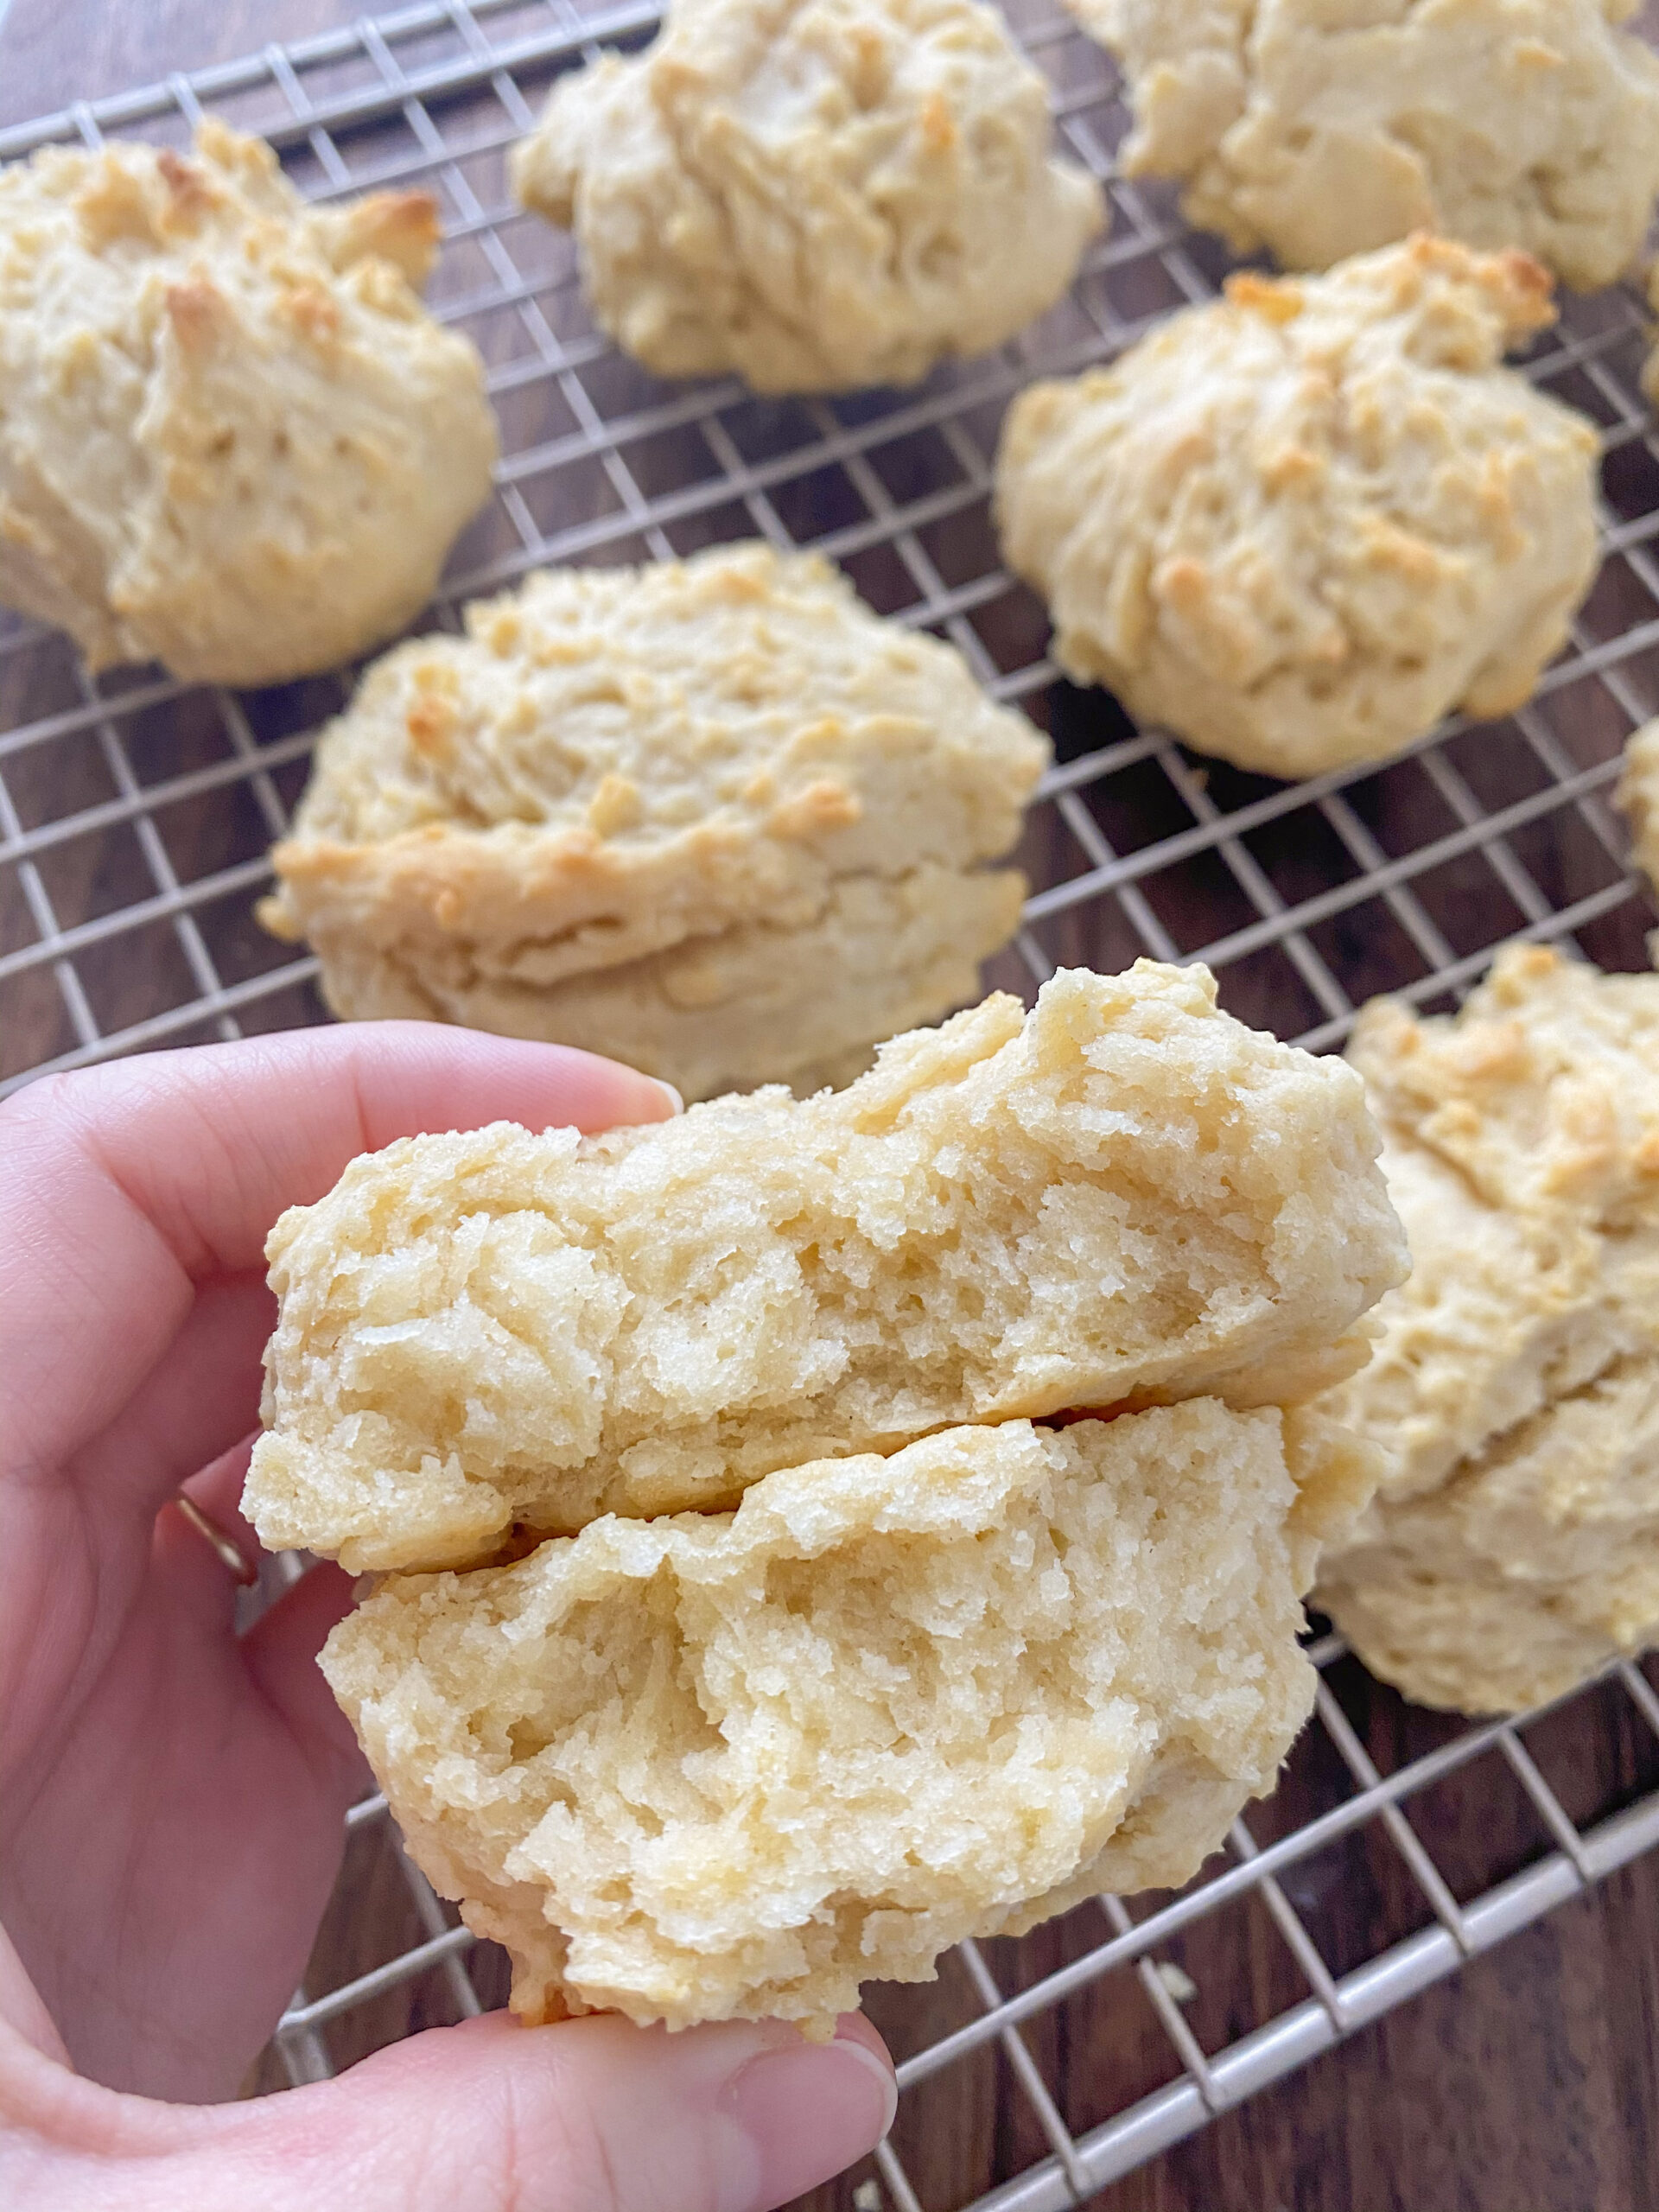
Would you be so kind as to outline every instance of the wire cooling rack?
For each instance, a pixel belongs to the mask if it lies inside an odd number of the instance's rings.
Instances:
[[[1224,267],[1216,245],[1182,229],[1168,194],[1121,180],[1112,158],[1127,122],[1110,64],[1043,0],[1010,8],[1018,35],[1050,78],[1065,144],[1108,184],[1114,217],[1068,301],[1015,344],[903,393],[763,403],[734,383],[664,386],[616,355],[583,313],[569,242],[511,206],[504,159],[557,71],[654,29],[647,6],[582,13],[568,0],[457,0],[403,12],[0,132],[0,158],[117,130],[181,143],[204,109],[269,137],[302,188],[324,199],[382,184],[425,184],[442,202],[448,240],[429,298],[484,351],[505,445],[493,504],[459,546],[435,619],[453,625],[458,600],[543,563],[664,556],[752,533],[837,558],[878,609],[951,638],[991,692],[1047,723],[1058,746],[1021,855],[1037,889],[993,980],[1026,995],[1062,961],[1116,969],[1140,953],[1210,963],[1233,1012],[1317,1049],[1340,1044],[1358,1001],[1379,988],[1447,1005],[1509,938],[1552,939],[1613,967],[1640,968],[1653,911],[1627,871],[1607,796],[1624,735],[1659,707],[1659,438],[1635,384],[1646,334],[1639,301],[1621,290],[1573,303],[1528,372],[1593,417],[1604,435],[1604,569],[1566,651],[1524,712],[1500,725],[1452,723],[1390,765],[1285,787],[1204,762],[1055,676],[1040,607],[1000,566],[987,506],[996,424],[1010,394],[1030,377],[1112,356],[1169,309],[1211,296]],[[1280,1782],[1183,1894],[1090,1903],[1021,1941],[961,1946],[925,1989],[874,1988],[868,2003],[901,2059],[900,2118],[878,2158],[823,2197],[864,2212],[1047,2212],[1084,2198],[1659,1842],[1659,1702],[1649,1674],[1624,1664],[1554,1707],[1502,1726],[1413,1713],[1324,1637],[1317,1714]],[[0,615],[0,1085],[129,1052],[322,1020],[313,965],[261,936],[250,915],[321,720],[345,697],[346,677],[250,695],[176,688],[152,670],[91,679],[61,637]],[[315,2079],[410,2028],[501,2001],[503,1971],[403,1857],[378,1798],[349,1816],[346,1869],[308,1981],[279,2028],[261,2081]]]

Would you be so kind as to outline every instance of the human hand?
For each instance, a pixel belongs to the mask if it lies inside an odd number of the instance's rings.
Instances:
[[[869,2147],[892,2114],[891,2071],[874,2031],[849,2017],[835,2044],[812,2048],[778,2024],[711,2026],[671,2037],[606,2017],[528,2031],[499,2016],[424,2034],[329,2082],[223,2108],[296,1984],[339,1862],[344,1808],[365,1784],[359,1751],[314,1662],[322,1637],[351,1603],[348,1578],[316,1567],[238,1638],[232,1576],[170,1502],[181,1485],[253,1555],[254,1538],[237,1513],[274,1308],[263,1279],[263,1239],[283,1207],[320,1198],[353,1156],[408,1134],[511,1117],[534,1128],[659,1119],[671,1107],[659,1085],[591,1056],[419,1024],[321,1029],[132,1061],[31,1086],[0,1110],[0,2200],[117,2212],[188,2212],[248,2199],[277,2212],[327,2202],[461,2212],[505,2203],[565,2212],[757,2212],[809,2187]]]

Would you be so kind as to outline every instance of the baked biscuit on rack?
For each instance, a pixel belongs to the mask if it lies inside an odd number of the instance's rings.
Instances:
[[[514,1530],[570,1532],[605,1512],[637,1516],[729,1507],[760,1476],[811,1459],[894,1448],[934,1428],[1212,1394],[1243,1405],[1297,1402],[1364,1358],[1363,1315],[1404,1266],[1359,1080],[1338,1060],[1312,1058],[1219,1013],[1209,974],[1142,963],[1121,977],[1062,970],[1027,1014],[1008,996],[893,1042],[849,1090],[798,1102],[777,1088],[694,1108],[678,1121],[592,1139],[507,1126],[412,1140],[354,1163],[329,1197],[282,1217],[267,1248],[281,1310],[244,1507],[265,1543],[334,1555],[354,1570],[457,1565],[486,1557]]]
[[[1028,721],[987,698],[953,647],[877,618],[829,563],[748,543],[638,569],[552,570],[467,612],[466,636],[434,635],[397,648],[370,671],[349,709],[322,734],[312,782],[274,859],[279,889],[259,910],[268,927],[315,944],[330,1004],[348,1018],[413,1014],[563,1042],[607,1046],[695,1097],[732,1083],[786,1080],[974,997],[978,963],[1014,934],[1024,884],[1015,871],[980,871],[1013,842],[1049,748]]]
[[[1613,283],[1641,248],[1659,191],[1659,61],[1646,43],[1617,28],[1635,12],[1636,0],[1426,0],[1380,8],[1369,0],[1070,0],[1081,24],[1119,58],[1135,124],[1123,152],[1125,173],[1180,178],[1188,219],[1222,233],[1237,253],[1267,247],[1287,267],[1319,269],[1427,228],[1484,249],[1522,248],[1581,289]]]
[[[189,157],[146,145],[111,143],[95,152],[53,147],[0,174],[0,601],[70,631],[94,670],[124,660],[161,659],[179,679],[251,685],[286,679],[348,659],[401,628],[429,599],[453,538],[488,493],[497,437],[477,352],[428,315],[416,296],[438,246],[436,208],[425,194],[381,194],[327,211],[306,207],[263,144],[206,119]]]
[[[884,1457],[856,1455],[769,1473],[728,1513],[601,1522],[500,1568],[390,1579],[332,1634],[321,1659],[417,1861],[474,1929],[510,1949],[514,2011],[533,2020],[613,2008],[641,2023],[781,2016],[824,2037],[868,1979],[928,1980],[939,1952],[963,1937],[1019,1932],[1091,1895],[1186,1881],[1249,1797],[1266,1790],[1313,1704],[1315,1673],[1298,1645],[1301,1603],[1322,1536],[1342,1525],[1375,1474],[1374,1455],[1313,1416],[1198,1400],[1049,1431],[1022,1421],[945,1430]]]
[[[696,377],[735,371],[760,392],[817,391],[914,382],[944,356],[978,353],[1002,342],[1057,302],[1105,217],[1102,193],[1086,171],[1052,158],[1046,85],[1011,42],[999,14],[976,0],[673,0],[662,35],[642,55],[607,55],[556,85],[540,126],[515,152],[512,175],[520,200],[576,235],[584,285],[594,317],[626,352],[661,375]]]
[[[1173,315],[1109,367],[1027,389],[1008,412],[996,466],[996,512],[1006,557],[1049,601],[1058,662],[1076,680],[1108,684],[1135,715],[1241,766],[1287,778],[1386,756],[1427,732],[1453,706],[1484,717],[1511,711],[1529,697],[1596,571],[1596,432],[1588,422],[1501,365],[1502,354],[1554,320],[1548,276],[1523,255],[1479,256],[1454,243],[1421,236],[1311,278],[1232,277],[1222,300]]]
[[[1382,1334],[1371,1362],[1325,1402],[1333,1415],[1393,1453],[1393,1464],[1360,1525],[1320,1569],[1319,1598],[1372,1670],[1421,1702],[1478,1713],[1516,1710],[1565,1691],[1602,1663],[1659,1640],[1659,976],[1605,975],[1539,946],[1507,950],[1457,1017],[1421,1020],[1387,998],[1365,1009],[1351,1049],[1384,1134],[1383,1166],[1413,1253],[1412,1275],[1377,1308]]]
[[[426,961],[416,977],[344,932],[330,944],[329,995],[355,1018],[446,1019],[506,1034],[531,1033],[614,1058],[667,1081],[694,1101],[785,1077],[798,1096],[846,1083],[871,1065],[878,1040],[927,1022],[976,996],[981,963],[1007,944],[1020,925],[1026,881],[1017,869],[957,870],[926,861],[894,878],[861,874],[832,880],[817,918],[796,928],[753,921],[532,989],[507,977],[481,977],[465,962]]]

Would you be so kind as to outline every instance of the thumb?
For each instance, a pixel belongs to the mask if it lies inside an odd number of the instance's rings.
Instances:
[[[231,2165],[252,2188],[242,2199],[282,2209],[341,2202],[371,2212],[768,2212],[833,2176],[874,2146],[890,2126],[898,2100],[891,2062],[877,2032],[856,2013],[842,2016],[834,2042],[814,2045],[779,2022],[715,2024],[671,2035],[603,2015],[529,2030],[499,2013],[420,2036],[371,2056],[344,2076],[241,2108]]]

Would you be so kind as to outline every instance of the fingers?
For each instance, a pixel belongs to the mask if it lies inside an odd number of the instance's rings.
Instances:
[[[872,2148],[889,2126],[896,2101],[890,2062],[877,2034],[859,2016],[846,2016],[835,2043],[812,2045],[780,2024],[726,2023],[671,2035],[607,2016],[528,2030],[499,2014],[385,2050],[337,2082],[294,2092],[249,2114],[244,2144],[269,2170],[251,2199],[283,2208],[323,2201],[372,2203],[378,2212],[495,2212],[505,2203],[525,2212],[767,2212],[827,2179]]]
[[[94,1486],[101,1506],[125,1498],[142,1516],[149,1516],[197,1471],[218,1463],[258,1426],[264,1346],[276,1322],[276,1303],[261,1274],[241,1274],[205,1285],[198,1290],[171,1342],[150,1370],[137,1377],[111,1428],[83,1446],[69,1472]],[[250,1557],[257,1557],[258,1540],[249,1532]]]
[[[352,1609],[353,1579],[329,1562],[314,1566],[259,1618],[241,1640],[241,1657],[251,1680],[278,1713],[302,1749],[336,1796],[341,1812],[370,1786],[371,1777],[352,1729],[315,1662],[329,1630]]]
[[[877,2034],[859,2015],[842,2016],[834,2043],[813,2045],[780,2023],[724,2023],[670,2035],[605,2016],[528,2031],[499,2014],[423,2034],[367,2059],[343,2077],[246,2104],[176,2108],[110,2093],[67,2072],[0,2028],[0,2180],[3,2182],[10,2116],[28,2128],[38,2202],[78,2212],[159,2212],[251,2202],[266,2212],[313,2212],[318,2205],[368,2207],[378,2212],[769,2212],[842,2170],[881,2139],[897,2104],[891,2063]]]
[[[354,1155],[423,1131],[474,1128],[497,1119],[591,1129],[664,1117],[673,1108],[663,1085],[588,1053],[428,1023],[388,1022],[321,1027],[112,1064],[23,1092],[12,1108],[26,1113],[43,1089],[36,1112],[53,1118],[79,1165],[99,1171],[114,1192],[145,1216],[189,1275],[260,1267],[268,1229],[284,1207],[320,1198]]]
[[[265,1235],[283,1208],[322,1196],[353,1155],[407,1135],[512,1118],[533,1128],[662,1119],[673,1104],[662,1085],[588,1054],[423,1023],[340,1026],[134,1059],[35,1084],[0,1108],[8,1172],[0,1180],[0,1375],[21,1379],[0,1410],[0,1465],[21,1475],[58,1462],[104,1430],[167,1350],[189,1312],[194,1284],[209,1276],[261,1270]]]

